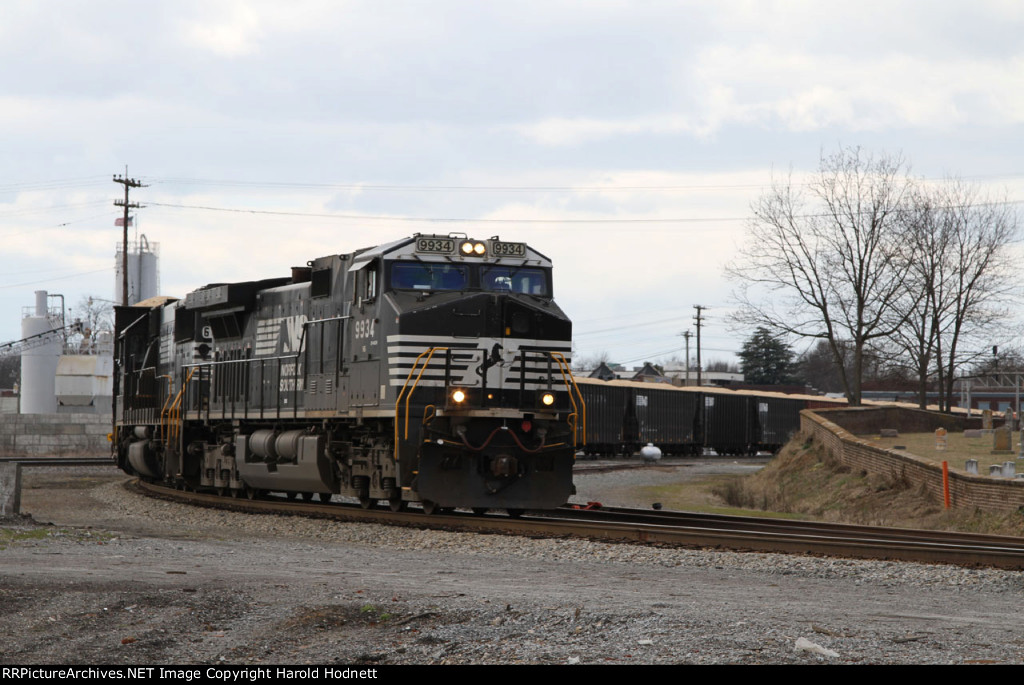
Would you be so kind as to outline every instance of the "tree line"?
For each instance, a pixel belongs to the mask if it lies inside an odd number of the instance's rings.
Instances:
[[[827,350],[850,405],[860,405],[867,364],[879,359],[914,376],[921,407],[930,386],[940,389],[940,409],[952,407],[954,381],[960,369],[1011,338],[1008,309],[1017,294],[1009,250],[1018,237],[1019,222],[1014,204],[1002,197],[997,199],[956,178],[930,184],[912,177],[908,163],[899,155],[874,155],[854,146],[821,157],[819,169],[807,183],[795,183],[791,177],[776,182],[754,203],[746,241],[726,271],[736,282],[737,322],[764,329],[764,335],[815,340]]]

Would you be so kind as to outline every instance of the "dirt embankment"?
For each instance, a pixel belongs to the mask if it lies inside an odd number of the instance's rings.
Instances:
[[[832,459],[823,446],[804,435],[797,435],[765,468],[753,475],[724,483],[714,487],[714,492],[731,506],[802,515],[820,520],[858,524],[972,532],[1019,536],[1024,535],[1024,516],[1019,512],[998,513],[944,509],[942,501],[928,494],[923,488],[901,475],[881,476],[854,471]]]

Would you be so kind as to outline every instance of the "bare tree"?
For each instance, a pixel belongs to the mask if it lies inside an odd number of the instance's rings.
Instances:
[[[611,362],[610,354],[606,351],[601,352],[587,356],[573,357],[572,369],[578,372],[591,371],[599,367],[602,363],[607,364]]]
[[[741,373],[740,366],[736,363],[718,359],[712,359],[707,362],[705,370],[710,372]]]
[[[912,245],[917,258],[909,264],[904,279],[905,291],[894,300],[890,315],[892,321],[903,321],[902,325],[893,327],[893,334],[889,339],[876,341],[877,353],[901,361],[917,377],[918,406],[923,409],[927,407],[927,395],[943,317],[936,310],[943,298],[939,295],[945,273],[948,233],[939,229],[934,198],[920,187],[915,187],[907,199],[903,214],[904,237]]]
[[[763,326],[800,337],[827,341],[851,406],[860,404],[865,347],[874,339],[891,335],[902,323],[887,316],[895,300],[905,293],[902,281],[908,265],[917,258],[912,246],[901,237],[901,209],[911,185],[906,164],[900,156],[874,157],[858,148],[846,148],[821,159],[819,171],[804,190],[790,182],[774,185],[755,205],[747,242],[739,251],[739,258],[726,269],[740,284],[735,296],[741,306],[737,318],[744,323]],[[848,341],[852,354],[849,371],[843,363],[842,341]]]
[[[964,342],[973,339],[977,349],[1000,335],[1000,324],[1007,320],[1007,305],[1014,293],[1014,275],[1009,250],[1018,235],[1018,216],[1012,204],[983,197],[977,189],[958,180],[947,181],[935,194],[933,231],[942,235],[943,254],[940,261],[941,273],[929,295],[934,301],[931,308],[936,331],[935,354],[939,382],[942,390],[941,408],[948,410],[952,405],[954,381],[957,369],[977,354],[964,353]]]
[[[918,406],[926,407],[928,388],[940,388],[940,409],[948,410],[952,404],[953,383],[958,369],[995,344],[1003,344],[1015,337],[1011,328],[1001,325],[1007,321],[1007,304],[1012,293],[1013,280],[1008,251],[1017,234],[1017,216],[1011,205],[1004,201],[993,202],[981,196],[976,188],[954,179],[929,189],[918,186],[909,197],[903,212],[906,241],[912,244],[917,258],[909,263],[905,274],[903,294],[894,301],[889,319],[903,324],[895,327],[891,339],[877,342],[877,346],[890,359],[901,358],[917,377]]]
[[[796,374],[801,381],[824,393],[834,393],[843,391],[840,369],[835,363],[830,345],[826,340],[818,340],[798,357]],[[840,340],[840,349],[844,359],[843,368],[849,368],[851,355],[849,350],[851,346]]]
[[[69,309],[74,318],[72,333],[68,340],[69,344],[73,345],[83,352],[91,348],[98,333],[103,332],[112,332],[114,315],[112,301],[99,299],[89,296],[83,296],[79,301],[76,307]]]

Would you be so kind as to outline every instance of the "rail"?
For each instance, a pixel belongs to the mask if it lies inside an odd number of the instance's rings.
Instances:
[[[532,537],[577,537],[598,540],[617,540],[636,544],[729,549],[741,552],[766,552],[910,562],[955,564],[970,567],[984,566],[1016,570],[1024,569],[1024,547],[1019,538],[984,535],[846,525],[821,522],[773,519],[614,508],[578,509],[562,508],[514,519],[501,515],[478,516],[467,513],[449,513],[432,517],[418,510],[394,512],[384,508],[364,509],[354,504],[298,502],[274,498],[247,500],[168,488],[140,481],[136,484],[143,490],[180,501],[246,512],[300,515],[420,527],[522,535]]]

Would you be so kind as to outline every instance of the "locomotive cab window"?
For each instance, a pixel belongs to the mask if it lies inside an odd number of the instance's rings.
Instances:
[[[356,271],[355,276],[355,286],[353,290],[353,302],[366,302],[373,301],[377,294],[378,282],[378,264],[375,260],[367,263]]]
[[[492,267],[483,267],[481,274],[481,286],[484,290],[495,292],[509,292],[535,295],[543,297],[550,295],[545,270],[532,268],[517,268],[501,266]]]
[[[403,262],[396,262],[391,265],[390,280],[390,287],[395,290],[423,290],[427,291],[464,290],[469,287],[469,268],[464,265],[437,263]]]

